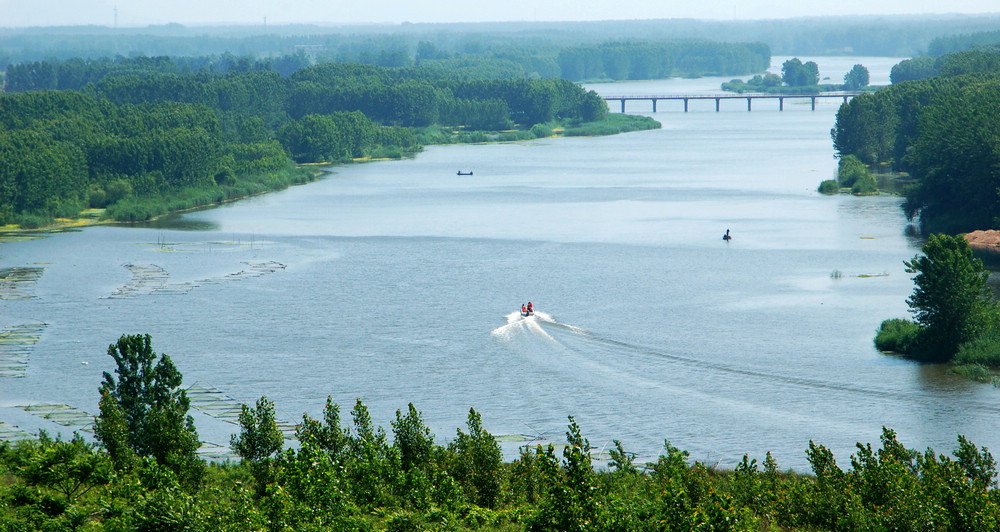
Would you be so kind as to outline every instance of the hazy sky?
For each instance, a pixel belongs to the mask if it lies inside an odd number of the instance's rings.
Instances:
[[[263,24],[266,18],[267,24],[308,23],[363,23],[515,21],[565,21],[675,18],[736,19],[779,18],[828,15],[956,13],[967,14],[1000,13],[1000,3],[996,0],[958,0],[947,2],[936,0],[838,0],[821,2],[814,0],[449,0],[77,0],[0,0],[0,27],[10,27],[93,24],[111,26],[115,25],[115,9],[119,26],[142,26],[175,22],[187,25],[218,23]]]

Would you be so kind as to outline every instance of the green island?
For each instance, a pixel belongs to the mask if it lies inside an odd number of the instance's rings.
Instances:
[[[845,74],[843,84],[820,83],[818,65],[813,61],[803,62],[796,57],[785,61],[782,65],[782,76],[772,73],[757,74],[747,81],[736,79],[722,84],[721,89],[729,92],[744,93],[748,92],[772,94],[817,94],[821,92],[840,91],[874,90],[869,87],[870,75],[868,69],[861,64],[855,64],[853,68]]]
[[[321,420],[304,415],[293,436],[282,433],[275,420],[275,405],[265,397],[242,409],[229,446],[242,460],[209,463],[197,455],[199,444],[181,374],[167,355],[154,353],[150,335],[124,335],[107,348],[115,369],[104,373],[94,434],[100,445],[88,443],[78,434],[68,441],[42,434],[36,439],[0,443],[0,521],[6,530],[148,530],[275,531],[288,530],[399,531],[444,530],[530,531],[918,530],[993,530],[1000,522],[996,463],[990,452],[959,436],[952,456],[908,449],[885,427],[878,446],[859,443],[845,471],[828,448],[811,441],[806,452],[813,474],[782,471],[769,453],[760,460],[747,456],[730,472],[694,460],[667,440],[656,462],[641,463],[616,439],[601,464],[595,464],[596,450],[570,415],[564,443],[525,444],[514,461],[504,462],[497,438],[484,429],[481,414],[470,408],[465,431],[461,427],[445,445],[439,445],[414,404],[398,410],[389,430],[373,425],[368,409],[359,399],[350,411],[351,424],[343,423],[339,406],[328,399]]]

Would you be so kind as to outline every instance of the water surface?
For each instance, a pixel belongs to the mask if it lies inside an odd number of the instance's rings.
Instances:
[[[433,147],[413,159],[338,167],[316,183],[184,215],[144,227],[103,226],[0,245],[0,268],[21,268],[18,298],[0,299],[0,323],[6,332],[0,355],[0,436],[72,430],[96,411],[101,373],[114,369],[105,348],[123,333],[150,333],[155,350],[171,355],[197,400],[193,412],[202,440],[224,446],[236,428],[226,407],[268,396],[283,420],[293,424],[306,412],[319,417],[328,394],[347,412],[360,397],[384,427],[411,401],[441,442],[451,439],[474,406],[491,433],[562,442],[570,414],[598,449],[616,438],[643,460],[654,460],[665,439],[712,465],[734,466],[746,452],[758,459],[771,450],[781,467],[808,468],[804,453],[810,439],[830,447],[845,467],[856,442],[877,442],[882,426],[895,428],[906,446],[950,453],[958,433],[994,449],[1000,444],[998,390],[876,352],[871,338],[882,319],[905,316],[912,283],[902,264],[920,250],[894,197],[821,196],[815,188],[837,168],[829,135],[839,101],[821,100],[813,111],[804,103],[759,102],[749,114],[743,102],[692,104],[690,113],[661,101],[655,114],[630,101],[628,112],[651,114],[664,128],[609,137],[552,139],[513,144]],[[591,85],[602,94],[717,91],[722,78]],[[894,58],[805,58],[819,61],[822,75],[838,79],[858,61],[870,68],[873,80],[886,79]],[[526,321],[513,312],[530,299],[540,312]],[[510,457],[524,441],[503,444]]]

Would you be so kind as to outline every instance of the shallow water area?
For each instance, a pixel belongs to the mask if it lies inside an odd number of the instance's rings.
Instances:
[[[287,430],[305,414],[319,417],[328,394],[341,406],[344,419],[358,397],[388,431],[396,410],[413,403],[442,443],[454,437],[473,406],[510,458],[527,442],[563,441],[570,414],[598,450],[617,438],[642,461],[655,459],[665,439],[700,460],[731,468],[747,453],[760,460],[770,450],[782,468],[808,469],[804,454],[810,440],[828,446],[845,466],[856,442],[877,442],[883,425],[895,429],[906,446],[950,453],[960,433],[979,445],[999,447],[997,389],[876,352],[871,338],[882,319],[905,316],[912,283],[902,264],[920,250],[894,197],[821,196],[815,188],[836,169],[829,133],[839,103],[828,99],[811,111],[809,105],[740,104],[683,108],[660,103],[657,114],[630,101],[626,110],[651,115],[664,125],[659,130],[596,138],[554,138],[524,143],[431,147],[413,159],[338,167],[316,182],[139,227],[100,226],[0,245],[0,273],[17,271],[16,296],[0,299],[0,437],[81,429],[79,413],[96,414],[101,373],[114,370],[105,349],[122,334],[150,333],[155,352],[169,354],[191,387],[192,411],[208,456],[225,456],[235,409],[267,395]],[[712,78],[592,85],[601,94],[716,91],[722,80]],[[880,79],[897,59],[805,58],[821,63],[821,75],[862,62]],[[523,320],[517,309],[530,299],[538,309]],[[58,415],[39,415],[39,404]]]

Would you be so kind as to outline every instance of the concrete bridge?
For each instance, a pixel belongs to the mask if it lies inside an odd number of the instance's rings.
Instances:
[[[779,110],[783,111],[784,101],[788,99],[809,99],[811,103],[811,109],[816,110],[816,100],[820,98],[840,98],[845,104],[849,99],[864,93],[859,91],[840,91],[838,92],[827,92],[811,94],[784,94],[754,93],[694,94],[634,95],[612,96],[603,96],[604,101],[621,101],[621,112],[625,113],[625,102],[631,100],[648,100],[652,102],[653,112],[657,112],[657,101],[662,100],[682,100],[684,105],[684,112],[688,111],[690,100],[714,100],[716,113],[720,108],[720,100],[745,99],[747,103],[747,110],[752,111],[752,100],[757,99],[776,99],[779,103]]]

